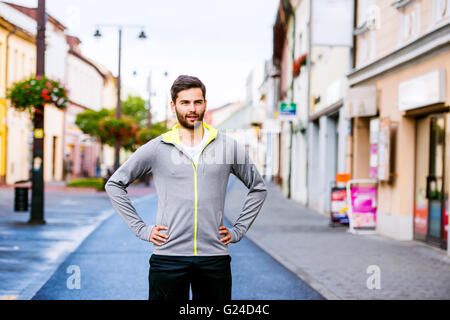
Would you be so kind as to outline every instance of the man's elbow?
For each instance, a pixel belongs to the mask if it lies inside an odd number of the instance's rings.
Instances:
[[[113,182],[112,183],[111,179],[108,179],[105,184],[105,187],[104,188],[107,194],[110,196],[112,195],[117,186],[115,186]]]
[[[264,189],[262,192],[262,199],[264,202],[266,198],[268,193],[267,189]]]

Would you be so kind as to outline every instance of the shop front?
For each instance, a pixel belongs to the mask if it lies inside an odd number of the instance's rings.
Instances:
[[[352,177],[361,179],[370,177],[377,180],[377,192],[378,204],[376,228],[378,233],[399,240],[421,240],[433,245],[443,248],[447,247],[450,177],[450,116],[447,89],[448,70],[443,67],[443,56],[426,62],[365,84],[348,89],[347,115],[353,118]]]
[[[422,240],[443,248],[447,248],[449,200],[448,194],[450,187],[450,146],[449,142],[450,132],[450,109],[446,102],[446,70],[441,67],[400,83],[399,88],[399,109],[405,112],[405,116],[413,117],[415,121],[415,177],[414,220],[414,239]]]

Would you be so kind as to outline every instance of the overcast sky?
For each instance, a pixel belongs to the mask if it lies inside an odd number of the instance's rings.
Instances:
[[[146,41],[138,40],[139,28],[124,28],[122,39],[122,85],[147,99],[146,82],[151,69],[153,90],[157,96],[152,97],[153,107],[157,109],[159,120],[163,115],[164,99],[176,77],[181,74],[195,75],[205,83],[207,90],[208,108],[215,108],[226,103],[245,99],[245,79],[253,68],[261,65],[272,56],[272,29],[279,0],[96,0],[47,0],[47,11],[69,28],[69,33],[81,38],[83,54],[103,64],[116,75],[117,71],[118,33],[117,28],[98,26],[104,37],[97,41],[93,36],[98,25],[106,24],[143,26],[148,37]],[[37,6],[37,0],[8,0],[12,2],[31,7]],[[166,81],[163,75],[166,70],[169,76]],[[138,75],[133,76],[134,69]]]

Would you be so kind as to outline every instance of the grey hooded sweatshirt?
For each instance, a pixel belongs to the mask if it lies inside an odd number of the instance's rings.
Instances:
[[[240,241],[252,224],[259,212],[267,195],[265,183],[245,149],[235,140],[203,122],[209,133],[206,144],[199,156],[198,165],[183,151],[177,130],[178,124],[169,131],[151,140],[136,150],[128,160],[120,166],[109,179],[104,187],[115,209],[133,233],[142,240],[149,241],[152,229],[155,225],[147,225],[137,213],[128,196],[126,189],[133,181],[145,174],[152,173],[158,199],[158,206],[156,218],[156,225],[165,225],[169,229],[159,231],[168,235],[167,241],[160,246],[154,246],[154,254],[177,256],[215,256],[228,254],[228,246],[219,240],[225,235],[219,233],[219,226],[223,224],[226,191],[230,172],[239,178],[249,190],[240,215],[230,230],[232,244]]]

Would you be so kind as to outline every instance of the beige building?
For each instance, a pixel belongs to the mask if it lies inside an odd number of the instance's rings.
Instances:
[[[353,178],[377,178],[377,233],[400,240],[418,239],[444,248],[448,246],[448,223],[450,180],[450,12],[447,1],[423,0],[397,1],[389,0],[357,1],[357,27],[354,32],[356,39],[354,69],[348,76],[350,86],[346,103],[347,114],[352,120],[352,160],[349,169]]]

